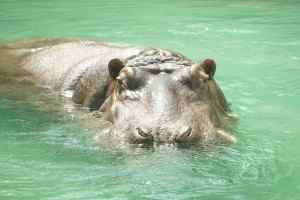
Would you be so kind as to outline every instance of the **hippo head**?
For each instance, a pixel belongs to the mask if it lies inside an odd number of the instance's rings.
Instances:
[[[223,119],[229,109],[224,96],[214,79],[214,75],[216,70],[216,65],[213,59],[206,59],[200,64],[191,64],[179,66],[171,62],[153,63],[139,66],[124,62],[119,59],[112,59],[108,66],[109,72],[112,80],[108,94],[105,103],[101,106],[100,111],[104,112],[105,118],[113,124],[109,129],[109,134],[119,138],[125,138],[126,141],[133,144],[158,143],[176,144],[181,143],[204,144],[211,142],[215,142],[219,138],[218,130],[223,124]],[[225,134],[225,138],[229,138],[232,137]]]

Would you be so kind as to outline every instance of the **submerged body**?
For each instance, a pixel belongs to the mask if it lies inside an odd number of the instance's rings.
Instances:
[[[94,41],[70,40],[42,40],[7,44],[0,46],[0,81],[11,81],[28,82],[60,91],[63,96],[70,97],[76,103],[89,108],[91,110],[97,110],[103,113],[103,118],[109,122],[110,126],[101,133],[100,140],[133,144],[176,143],[194,144],[199,145],[218,142],[234,142],[235,138],[230,134],[224,132],[225,122],[229,108],[223,93],[214,79],[216,65],[213,60],[207,59],[199,64],[194,63],[189,59],[180,54],[165,50],[102,43]]]

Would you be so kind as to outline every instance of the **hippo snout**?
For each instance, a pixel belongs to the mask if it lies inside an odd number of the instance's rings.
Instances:
[[[137,127],[135,132],[135,137],[136,137],[134,141],[136,143],[152,143],[152,142],[164,144],[169,144],[180,143],[189,142],[191,138],[192,134],[192,128],[190,127],[186,127],[180,130],[171,131],[169,130],[157,128],[155,129],[150,129],[141,127]]]

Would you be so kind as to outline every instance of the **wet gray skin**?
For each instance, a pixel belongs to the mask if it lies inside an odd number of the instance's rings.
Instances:
[[[101,142],[129,144],[185,144],[202,145],[221,142],[226,143],[236,142],[234,136],[224,131],[230,110],[223,94],[214,78],[216,67],[215,60],[207,59],[200,63],[195,63],[180,54],[165,50],[127,46],[80,40],[32,40],[34,41],[12,43],[0,46],[0,81],[31,82],[40,86],[45,86],[59,92],[67,97],[71,97],[74,102],[88,108],[92,111],[101,111],[104,119],[108,121],[110,125],[100,133],[98,138]]]
[[[126,137],[129,143],[136,144],[174,144],[178,143],[202,145],[219,142],[231,143],[235,142],[235,138],[230,134],[223,131],[222,129],[225,125],[225,119],[229,111],[229,107],[223,94],[213,77],[216,69],[216,63],[211,59],[206,59],[200,64],[195,64],[180,55],[172,53],[168,51],[156,50],[149,50],[140,54],[139,57],[143,57],[144,61],[142,64],[131,60],[126,64],[116,58],[109,67],[121,69],[119,73],[111,76],[115,83],[113,92],[100,109],[112,124],[107,134],[112,135],[119,135],[118,138]],[[164,61],[148,62],[155,57],[165,58],[169,56],[168,61]]]

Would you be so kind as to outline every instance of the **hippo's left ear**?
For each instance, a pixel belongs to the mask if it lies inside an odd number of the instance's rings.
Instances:
[[[108,67],[109,73],[112,79],[116,79],[117,78],[119,74],[123,67],[124,69],[125,65],[120,59],[116,58],[115,58],[113,59],[108,63]]]
[[[215,73],[216,69],[216,64],[214,60],[212,59],[205,59],[200,65],[208,76],[209,76],[209,79],[212,79]]]

